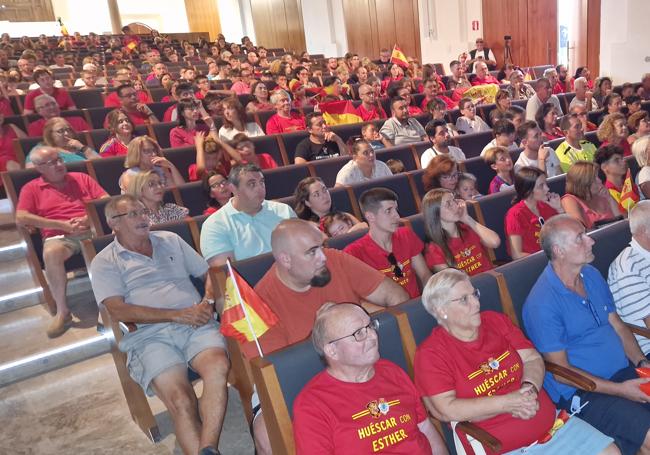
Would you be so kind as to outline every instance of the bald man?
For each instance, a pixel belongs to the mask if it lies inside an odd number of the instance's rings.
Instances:
[[[318,311],[311,339],[315,349],[325,360],[327,367],[310,381],[302,390],[294,403],[294,434],[297,454],[333,453],[348,454],[373,453],[385,449],[394,454],[431,454],[442,455],[448,452],[442,439],[428,418],[417,391],[406,372],[395,364],[379,357],[377,326],[364,309],[358,305],[326,303]],[[380,411],[366,413],[351,421],[349,417],[369,408],[369,403],[383,400],[391,405],[380,406]],[[374,425],[392,427],[385,432],[373,437],[359,437],[365,430]]]
[[[323,248],[323,235],[313,223],[298,219],[288,219],[279,223],[272,233],[271,244],[275,263],[254,288],[258,294],[278,316],[279,322],[258,339],[265,354],[306,339],[310,334],[318,308],[325,302],[346,302],[359,303],[364,301],[383,306],[394,306],[409,299],[407,292],[391,279],[352,256],[338,250]],[[261,455],[271,453],[263,417],[259,413],[254,416],[253,430],[257,453]],[[242,346],[242,350],[248,358],[257,356],[257,350],[253,342]]]

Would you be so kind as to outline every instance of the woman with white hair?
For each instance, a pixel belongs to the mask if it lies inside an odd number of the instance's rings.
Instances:
[[[439,322],[431,334],[417,349],[415,359],[415,383],[430,413],[441,420],[450,422],[471,421],[501,441],[501,453],[520,453],[524,446],[528,455],[541,454],[620,454],[611,439],[578,418],[569,416],[565,413],[556,414],[555,406],[542,387],[545,371],[543,359],[531,343],[506,315],[491,311],[481,311],[478,290],[474,288],[466,273],[452,268],[440,271],[430,279],[424,289],[422,299],[424,307]]]
[[[265,126],[266,134],[279,134],[289,132],[306,130],[305,117],[296,111],[291,111],[291,96],[284,90],[276,90],[270,97],[270,101],[274,106],[277,113],[270,117]]]
[[[639,192],[643,199],[650,199],[650,166],[649,162],[650,152],[650,136],[646,135],[636,140],[632,146],[632,152],[640,168],[636,178],[636,182],[639,188],[640,192]]]

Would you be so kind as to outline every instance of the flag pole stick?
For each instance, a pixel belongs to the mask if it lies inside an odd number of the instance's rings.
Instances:
[[[261,347],[259,343],[258,338],[254,330],[247,310],[243,300],[240,293],[229,259],[228,258],[226,263],[228,268],[228,272],[233,282],[233,284],[237,297],[242,309],[250,331],[254,339],[257,349],[259,353],[260,357],[264,357]]]

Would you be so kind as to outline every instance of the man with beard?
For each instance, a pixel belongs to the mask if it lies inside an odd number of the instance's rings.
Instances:
[[[383,306],[393,306],[408,300],[408,294],[399,284],[351,255],[335,249],[323,248],[323,235],[313,223],[298,219],[289,219],[279,223],[272,233],[271,242],[275,263],[254,288],[257,293],[277,315],[279,322],[260,337],[259,342],[263,353],[267,354],[291,344],[304,340],[310,335],[317,311],[323,303],[330,302],[341,303],[345,302],[358,303],[364,301]],[[261,455],[271,453],[263,417],[258,411],[254,397],[254,411],[253,430],[257,453]],[[255,344],[251,342],[240,347],[248,358],[258,356]]]

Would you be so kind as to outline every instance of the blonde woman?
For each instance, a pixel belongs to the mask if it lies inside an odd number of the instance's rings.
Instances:
[[[79,141],[76,134],[70,124],[63,117],[54,117],[46,121],[43,132],[43,141],[40,145],[46,145],[54,148],[59,152],[59,156],[65,163],[100,158],[95,150]],[[26,167],[33,167],[31,160],[31,150],[26,159]]]
[[[129,183],[133,176],[140,172],[152,170],[159,176],[165,188],[169,188],[181,185],[185,182],[182,176],[176,167],[162,155],[160,147],[156,141],[146,135],[133,139],[129,144],[124,166],[126,169],[120,178],[119,185],[123,193],[127,190]]]
[[[182,220],[188,216],[189,210],[186,208],[173,203],[164,203],[165,186],[158,174],[152,170],[140,172],[130,179],[127,193],[131,194],[140,200],[146,207],[151,224],[157,224]]]

